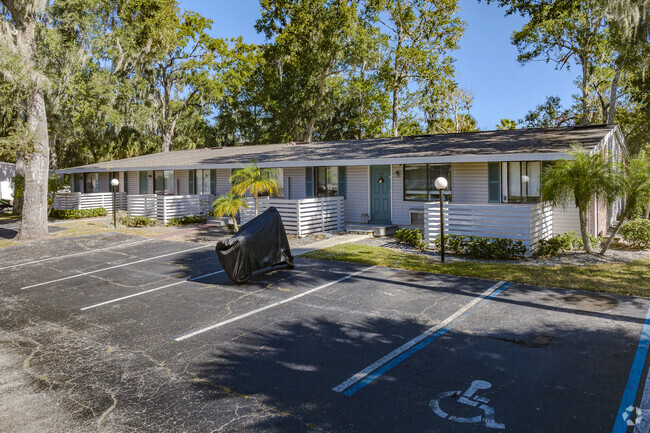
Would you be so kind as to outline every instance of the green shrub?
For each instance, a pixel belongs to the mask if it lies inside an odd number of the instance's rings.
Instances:
[[[525,257],[526,252],[526,248],[521,241],[516,241],[511,239],[495,238],[490,238],[471,236],[464,242],[464,250],[465,254],[472,258],[483,259],[496,259],[503,260],[521,258]]]
[[[196,216],[193,215],[189,216],[185,216],[178,218],[170,218],[167,224],[169,226],[187,225],[188,224],[203,223],[207,222],[207,217],[203,216]]]
[[[570,251],[574,249],[575,241],[575,232],[570,232],[564,234],[556,235],[548,239],[541,239],[538,244],[536,255],[540,257],[553,256],[561,253]],[[582,244],[581,240],[579,244]]]
[[[131,216],[130,215],[127,222],[125,225],[128,227],[145,227],[153,225],[157,224],[156,223],[156,219],[152,219],[147,217]]]
[[[650,220],[639,218],[627,222],[621,227],[620,231],[623,239],[633,247],[643,249],[650,249]]]
[[[457,255],[461,255],[465,254],[465,236],[459,235],[450,234],[444,235],[445,241],[445,251]],[[440,251],[441,243],[439,235],[433,242],[432,246],[436,251]]]
[[[98,217],[106,216],[109,214],[105,208],[101,207],[102,208],[84,209],[52,209],[50,216],[57,219],[76,219]]]
[[[120,210],[117,214],[117,219],[122,226],[129,227],[145,227],[157,224],[156,223],[156,219],[146,218],[148,217],[131,216],[125,211]]]
[[[404,228],[399,230],[395,234],[395,240],[399,243],[403,243],[419,249],[424,251],[427,247],[427,243],[423,239],[422,232],[418,229],[410,229]]]
[[[473,258],[482,259],[496,259],[503,260],[521,258],[525,257],[526,249],[522,242],[509,239],[495,238],[489,238],[474,236],[464,237],[466,236],[450,234],[444,236],[445,240],[445,251],[457,255],[466,255]],[[440,236],[433,243],[433,248],[440,252]]]
[[[543,239],[539,241],[536,253],[538,257],[554,256],[563,253],[582,250],[584,247],[582,239],[574,230],[563,234],[556,235],[548,239]],[[597,248],[602,241],[601,237],[590,235],[590,241],[592,248]]]

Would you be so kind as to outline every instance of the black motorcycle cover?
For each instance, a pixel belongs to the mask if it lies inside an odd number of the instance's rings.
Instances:
[[[216,253],[221,265],[230,279],[236,283],[244,283],[250,281],[251,276],[281,268],[293,268],[293,259],[284,227],[279,213],[276,208],[270,207],[264,212],[242,226],[232,238],[218,242],[216,246]]]

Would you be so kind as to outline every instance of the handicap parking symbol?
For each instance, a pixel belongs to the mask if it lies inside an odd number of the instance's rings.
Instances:
[[[475,394],[480,390],[484,390],[488,389],[492,386],[489,382],[481,380],[475,380],[467,390],[461,395],[461,391],[448,391],[440,394],[430,401],[429,405],[433,412],[444,419],[460,423],[484,423],[486,427],[496,429],[505,429],[505,425],[495,421],[495,415],[494,408],[488,405],[489,399],[481,397]],[[483,411],[483,415],[479,415],[472,417],[462,417],[449,414],[440,408],[440,401],[446,398],[458,396],[457,402],[473,407],[477,407]]]

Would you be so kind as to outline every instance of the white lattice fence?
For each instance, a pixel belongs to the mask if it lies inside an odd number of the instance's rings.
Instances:
[[[258,199],[258,212],[261,213],[271,206],[275,207],[280,214],[287,233],[303,236],[313,233],[332,231],[341,231],[345,229],[344,197],[315,198],[296,200],[263,197]],[[248,209],[240,213],[242,225],[254,218],[254,202],[251,197],[248,201]]]
[[[153,194],[148,195],[128,195],[127,200],[128,204],[126,209],[130,216],[145,217],[154,219],[157,218],[157,195]]]
[[[86,209],[105,208],[109,213],[113,212],[113,193],[63,193],[61,194],[56,194],[54,198],[54,209]],[[127,209],[127,197],[126,193],[116,193],[115,201],[117,209]]]
[[[540,239],[549,238],[552,234],[552,207],[545,203],[530,205],[523,204],[517,205],[496,204],[491,205],[463,204],[443,204],[445,227],[445,233],[466,236],[471,236],[512,239],[522,241],[530,253],[535,250]],[[440,216],[439,203],[425,203],[425,240],[431,244],[440,234]]]
[[[81,193],[59,193],[54,196],[53,203],[53,208],[63,210],[80,209]]]
[[[199,209],[200,215],[207,216],[212,215],[213,210],[212,203],[216,200],[216,195],[199,195]]]
[[[179,195],[175,196],[163,195],[159,195],[158,200],[157,217],[163,224],[167,224],[171,218],[179,218],[184,216],[199,215],[201,210],[200,205],[199,195]]]

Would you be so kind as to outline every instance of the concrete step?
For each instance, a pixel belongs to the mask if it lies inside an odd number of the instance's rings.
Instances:
[[[397,230],[397,226],[395,225],[380,226],[368,225],[354,225],[348,224],[346,227],[346,232],[353,234],[359,234],[377,237],[393,235]]]

